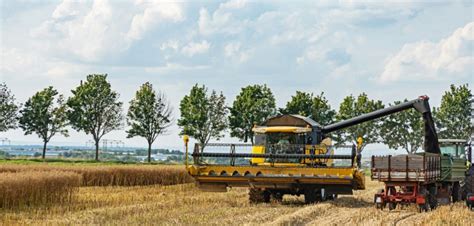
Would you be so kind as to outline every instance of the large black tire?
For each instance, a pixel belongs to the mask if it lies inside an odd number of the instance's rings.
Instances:
[[[390,211],[396,209],[397,205],[397,203],[395,202],[389,202],[388,205],[388,207]]]
[[[473,210],[474,206],[474,202],[467,199],[472,196],[474,195],[470,193],[468,195],[467,193],[466,200],[466,204],[470,210]]]
[[[259,203],[266,203],[270,202],[270,192],[261,189],[251,188],[249,190],[249,199],[250,203],[256,204]]]
[[[321,193],[319,189],[311,189],[309,188],[304,190],[305,203],[308,204],[316,203],[317,202],[321,201]]]
[[[420,194],[425,196],[425,198],[426,202],[423,204],[419,204],[418,207],[418,211],[419,213],[423,212],[427,212],[429,208],[429,195],[427,189],[425,187],[421,187],[419,190],[419,192]]]
[[[452,201],[453,203],[458,202],[462,200],[462,192],[461,187],[459,182],[455,182],[453,185],[452,194]]]
[[[463,191],[462,199],[465,200],[468,193],[469,194],[474,194],[474,166],[471,166],[471,167],[467,174],[466,175],[463,187],[462,189]]]
[[[272,192],[270,198],[270,202],[275,203],[281,203],[283,200],[283,194],[279,192]]]
[[[437,194],[437,187],[434,185],[433,185],[428,188],[428,198],[430,209],[432,210],[436,209],[438,205]]]

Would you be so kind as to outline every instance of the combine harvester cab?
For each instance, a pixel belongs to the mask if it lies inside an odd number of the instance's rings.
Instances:
[[[195,144],[193,154],[194,165],[188,166],[188,171],[195,179],[198,186],[204,191],[227,191],[227,187],[250,187],[250,202],[268,202],[272,199],[280,200],[284,194],[299,195],[305,195],[305,202],[310,203],[334,198],[339,194],[352,194],[352,190],[365,189],[365,176],[358,168],[356,162],[356,146],[333,146],[330,138],[320,138],[321,127],[311,119],[296,115],[281,115],[269,119],[261,126],[254,127],[254,145],[240,144],[208,144],[203,150],[199,144]],[[342,150],[346,151],[344,155],[334,153]]]

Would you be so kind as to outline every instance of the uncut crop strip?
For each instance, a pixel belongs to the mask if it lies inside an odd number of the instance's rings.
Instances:
[[[7,173],[0,173],[0,208],[9,208],[25,206],[42,205],[50,203],[66,203],[71,201],[73,197],[73,193],[77,190],[81,183],[81,176],[73,172],[55,171],[42,172],[34,171],[22,171],[24,172]]]
[[[193,181],[192,177],[190,177],[184,169],[184,167],[168,166],[59,166],[37,165],[0,165],[0,173],[3,172],[46,171],[56,171],[73,172],[82,176],[82,186],[131,186],[152,185],[156,184],[161,185],[171,185],[189,183]]]

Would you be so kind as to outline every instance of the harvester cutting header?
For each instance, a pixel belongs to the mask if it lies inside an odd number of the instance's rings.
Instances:
[[[421,113],[424,120],[425,139],[424,148],[426,152],[438,154],[440,150],[427,96],[422,96],[417,99],[332,124],[323,126],[309,118],[297,115],[281,115],[270,118],[261,125],[257,126],[253,129],[255,136],[253,145],[243,144],[207,144],[205,153],[197,143],[192,154],[194,163],[186,166],[188,171],[195,179],[197,184],[201,189],[211,191],[227,191],[227,187],[250,187],[250,201],[254,203],[259,202],[268,202],[272,199],[281,200],[284,194],[304,195],[306,203],[310,203],[334,198],[339,194],[352,194],[353,190],[365,189],[365,174],[359,169],[361,156],[357,145],[349,145],[335,146],[329,137],[330,133],[352,126],[412,108]],[[335,150],[350,149],[349,153],[341,154],[335,154]],[[347,165],[339,164],[338,161],[348,161]],[[239,152],[247,147],[252,150]]]

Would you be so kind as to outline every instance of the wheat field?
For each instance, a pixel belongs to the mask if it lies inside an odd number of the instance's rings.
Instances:
[[[0,173],[34,172],[42,172],[45,174],[52,171],[61,172],[70,172],[78,174],[82,177],[82,186],[137,186],[158,184],[161,185],[172,185],[176,184],[189,183],[193,181],[192,177],[190,177],[182,166],[174,165],[114,165],[108,166],[86,165],[61,165],[35,164],[28,165],[12,164],[2,164],[0,167]]]
[[[34,172],[25,172],[8,173],[0,173],[0,208],[4,209],[9,208],[14,208],[24,206],[35,206],[42,205],[42,206],[54,203],[55,204],[62,204],[71,202],[75,192],[81,183],[81,175],[72,172],[52,171],[45,173],[36,171]]]
[[[367,185],[368,189],[363,191],[356,191],[353,196],[342,196],[334,201],[309,205],[305,205],[302,197],[285,196],[283,203],[263,204],[254,205],[248,203],[247,189],[232,189],[226,193],[209,193],[198,190],[192,183],[167,186],[158,185],[126,187],[111,186],[99,187],[80,187],[73,200],[69,203],[42,208],[27,207],[7,210],[0,210],[0,221],[7,225],[40,224],[64,225],[79,224],[105,224],[136,225],[149,224],[172,225],[283,225],[450,225],[471,225],[474,218],[474,212],[469,211],[462,203],[446,206],[442,206],[432,212],[424,213],[417,213],[415,208],[398,209],[390,212],[377,210],[372,206],[373,194],[382,184],[368,180]]]

